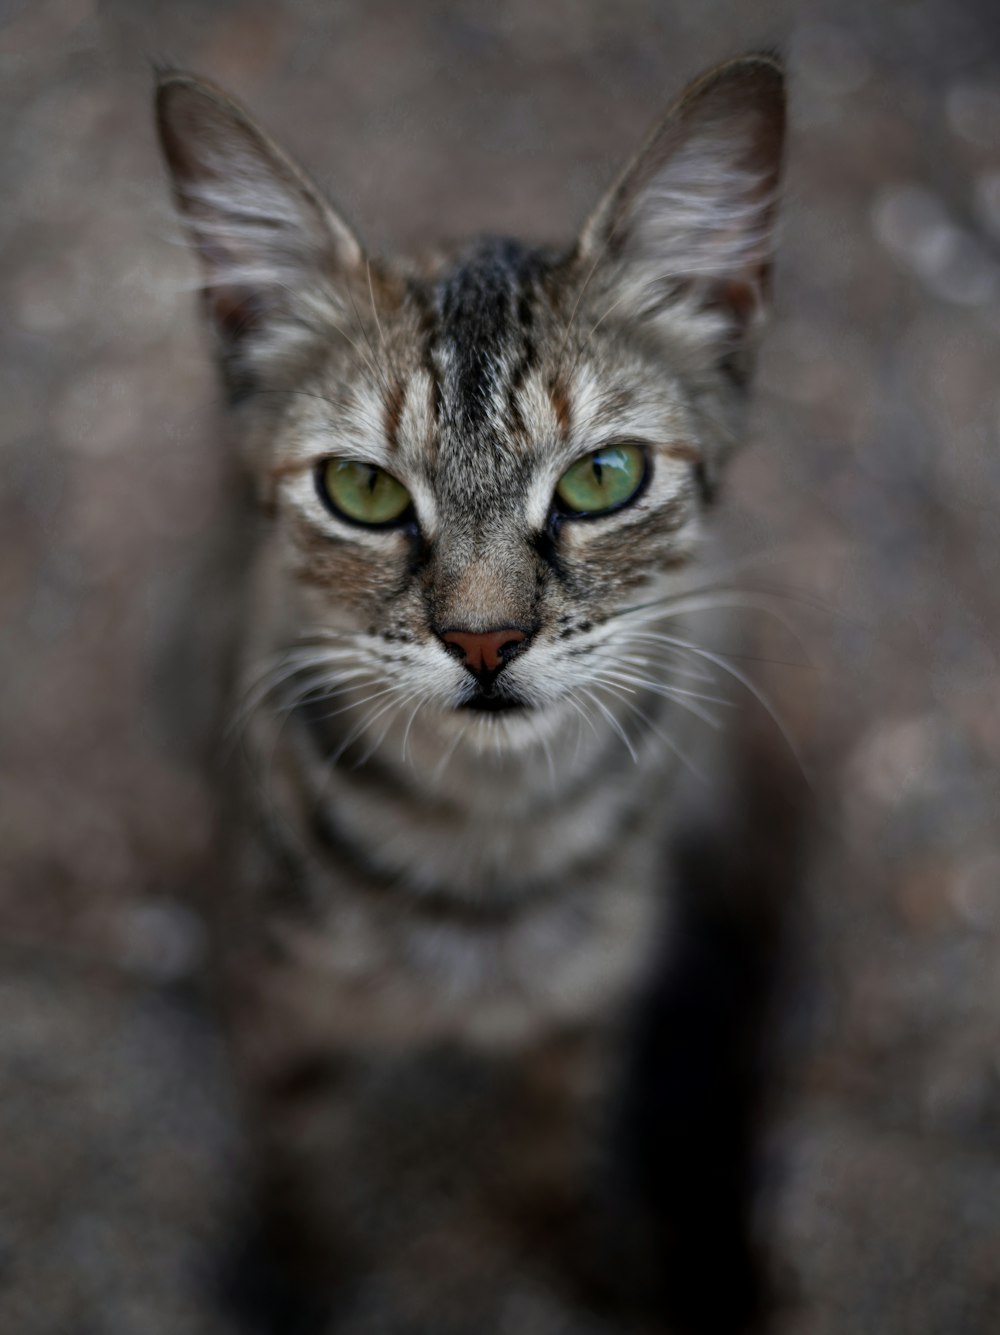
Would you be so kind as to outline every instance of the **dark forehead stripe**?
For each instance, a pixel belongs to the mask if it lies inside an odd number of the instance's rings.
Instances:
[[[501,384],[503,367],[513,367],[522,378],[534,353],[531,337],[531,298],[547,265],[544,255],[513,240],[485,239],[438,282],[435,295],[439,321],[436,340],[446,372],[448,408],[460,428],[475,434],[482,429]]]

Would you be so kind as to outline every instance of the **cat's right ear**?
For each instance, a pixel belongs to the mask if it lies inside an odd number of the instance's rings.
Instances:
[[[347,225],[324,199],[307,175],[280,150],[240,106],[214,85],[189,74],[170,71],[157,77],[156,114],[161,147],[172,179],[177,204],[201,263],[204,293],[209,317],[221,340],[223,360],[229,370],[247,375],[287,358],[314,329],[324,305],[339,306],[338,291],[364,263],[363,249]]]

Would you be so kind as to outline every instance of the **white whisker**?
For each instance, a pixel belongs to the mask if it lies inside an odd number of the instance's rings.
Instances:
[[[695,764],[687,753],[668,732],[663,731],[650,716],[637,705],[633,700],[623,698],[622,703],[639,717],[642,722],[657,738],[663,742],[674,755],[702,782],[707,782],[705,775]]]
[[[724,656],[688,641],[662,634],[661,638],[666,645],[683,650],[711,662],[727,673],[747,690],[770,717],[799,767],[804,777],[808,782],[808,772],[797,746],[788,729],[774,707],[756,684],[744,673]]]
[[[585,688],[581,688],[583,694],[595,704],[621,739],[634,763],[638,764],[638,757],[632,742],[620,722],[595,694]]]
[[[427,701],[429,695],[425,689],[416,693],[417,697],[416,702],[404,728],[401,745],[401,758],[405,764],[408,759],[408,743],[413,724],[419,711]]]
[[[633,684],[672,701],[680,708],[698,718],[717,731],[721,725],[721,721],[693,701],[677,697],[668,685],[654,681],[627,678],[620,674],[609,671],[592,679],[602,684],[633,693]]]

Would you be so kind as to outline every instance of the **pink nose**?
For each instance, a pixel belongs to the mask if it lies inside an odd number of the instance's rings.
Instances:
[[[458,650],[467,669],[479,678],[491,676],[502,668],[510,655],[510,649],[526,640],[528,633],[515,627],[505,628],[484,632],[469,632],[458,630],[446,630],[439,633],[439,637],[445,644]]]

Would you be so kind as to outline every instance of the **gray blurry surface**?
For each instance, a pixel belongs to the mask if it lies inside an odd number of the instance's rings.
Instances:
[[[0,11],[0,112],[4,129],[0,223],[0,1081],[0,1329],[16,1332],[191,1332],[220,1328],[207,1307],[204,1266],[240,1156],[222,1055],[189,990],[203,974],[203,908],[213,892],[213,802],[206,772],[229,607],[217,560],[227,527],[228,470],[189,260],[170,209],[150,127],[148,57],[196,68],[232,88],[329,187],[375,250],[488,228],[546,238],[568,235],[659,109],[686,79],[725,54],[778,41],[790,55],[793,127],[777,318],[762,360],[754,445],[733,466],[721,521],[782,587],[815,669],[760,665],[759,678],[784,711],[817,778],[826,817],[808,893],[806,1008],[777,1110],[760,1219],[776,1240],[790,1333],[981,1334],[1000,1328],[1000,634],[1000,20],[993,0],[918,0],[777,8],[712,0],[510,3],[151,3],[15,0]]]

